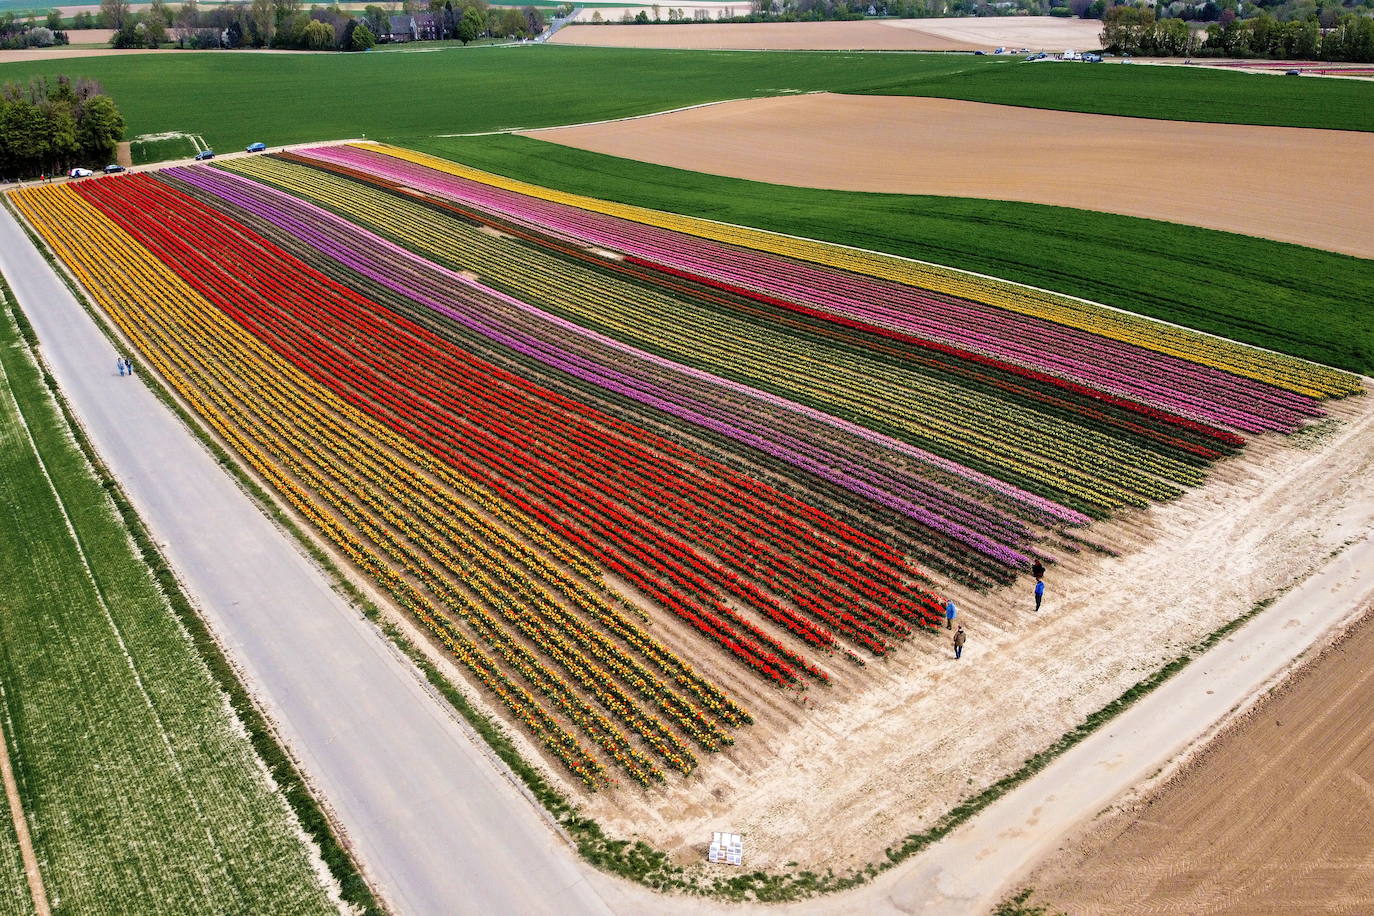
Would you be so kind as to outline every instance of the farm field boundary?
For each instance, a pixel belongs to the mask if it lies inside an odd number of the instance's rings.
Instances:
[[[1244,74],[1159,67],[1038,66],[1000,57],[918,53],[774,52],[767,53],[584,48],[544,45],[488,48],[477,54],[199,53],[168,52],[59,61],[22,61],[0,65],[0,82],[65,73],[97,79],[119,102],[131,136],[180,130],[202,135],[213,149],[241,148],[257,140],[276,145],[347,136],[402,137],[540,127],[617,118],[744,96],[760,97],[814,91],[938,96],[1004,104],[1152,118],[1374,131],[1374,85],[1351,80],[1249,80]],[[415,93],[415,85],[447,79],[485,87],[480,97],[443,93]],[[186,88],[182,93],[161,91],[170,81]],[[360,97],[354,88],[362,83],[370,89]]]
[[[1123,214],[1252,235],[1365,258],[1374,257],[1374,194],[1356,181],[1332,181],[1321,190],[1291,184],[1291,161],[1363,162],[1374,158],[1374,134],[1189,123],[1030,109],[930,98],[811,94],[725,103],[623,122],[541,129],[526,136],[617,157],[773,184],[844,190],[1012,200]],[[1245,170],[1221,169],[1204,184],[1179,183],[1177,173],[1161,171],[1159,163],[1214,163],[1249,162]],[[1008,135],[1037,138],[1030,144],[1006,144]],[[1112,171],[1086,180],[1108,160]],[[1110,174],[1131,174],[1131,181],[1114,181]],[[852,153],[855,148],[866,151],[858,162]],[[970,152],[977,151],[976,165],[970,166]]]
[[[408,147],[516,180],[595,198],[907,258],[1079,298],[1224,338],[1367,374],[1374,373],[1374,336],[1362,316],[1363,302],[1374,296],[1374,261],[1246,236],[1132,217],[1024,203],[800,188],[717,176],[600,154],[517,136],[491,136],[479,138],[407,139]]]
[[[823,885],[825,882],[821,880],[817,880],[813,875],[809,886],[804,886],[802,891],[809,890],[815,890],[817,886]],[[630,856],[632,859],[636,854],[642,857],[643,853],[638,852],[637,848],[631,851]],[[769,891],[765,888],[764,893],[769,893]]]
[[[13,625],[42,625],[46,613],[72,640],[45,650],[46,665],[57,671],[101,671],[101,701],[90,699],[84,677],[72,676],[62,688],[81,711],[67,711],[24,654],[39,642],[10,634],[9,673],[6,712],[12,754],[49,890],[67,906],[100,894],[142,895],[149,912],[160,912],[176,898],[181,912],[194,911],[190,886],[222,902],[232,897],[247,906],[287,906],[309,913],[335,909],[338,889],[328,894],[319,884],[326,866],[303,847],[316,841],[302,830],[310,812],[300,801],[271,737],[111,477],[95,457],[35,353],[30,329],[0,284],[5,297],[5,378],[41,474],[9,470],[10,481],[35,485],[11,505],[24,506],[29,525],[7,538],[19,555],[33,558],[35,576],[10,575]],[[67,823],[82,824],[112,791],[135,820],[119,817],[74,844]],[[39,612],[17,586],[50,591],[57,562],[68,564],[62,575],[67,597],[50,594]],[[120,771],[129,766],[162,776],[140,780]],[[185,848],[202,857],[188,870],[179,854]],[[233,824],[225,825],[219,803],[234,806]],[[112,843],[145,850],[138,855],[103,847]],[[68,601],[99,614],[73,616]],[[53,499],[44,500],[36,480],[44,480]],[[176,669],[176,687],[168,680],[167,664]],[[214,754],[213,768],[197,757]],[[85,720],[98,707],[99,722]]]
[[[1236,912],[1248,905],[1272,912],[1319,912],[1336,901],[1355,912],[1374,908],[1374,890],[1369,883],[1366,836],[1370,807],[1374,802],[1374,762],[1368,754],[1371,725],[1366,711],[1374,700],[1374,671],[1367,662],[1374,650],[1374,613],[1368,612],[1165,779],[1157,779],[1129,796],[1066,842],[1026,883],[1036,886],[1036,901],[1074,912],[1125,913],[1134,905],[1193,912]]]

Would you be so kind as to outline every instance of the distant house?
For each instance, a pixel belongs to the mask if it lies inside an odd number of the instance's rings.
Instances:
[[[396,15],[388,17],[388,28],[385,40],[391,42],[402,42],[432,40],[440,38],[440,21],[438,15],[427,13]]]

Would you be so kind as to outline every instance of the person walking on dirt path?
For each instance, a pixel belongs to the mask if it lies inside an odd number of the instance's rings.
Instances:
[[[956,660],[961,658],[963,648],[966,641],[966,632],[963,626],[960,625],[954,635],[953,640],[954,656]]]
[[[125,357],[125,364],[127,369],[128,375],[132,376],[135,374],[135,370],[134,365],[131,358]]]
[[[1045,568],[1038,557],[1034,562],[1031,570],[1034,578],[1038,580],[1042,579],[1045,572]]]
[[[1037,579],[1034,590],[1035,602],[1035,611],[1038,612],[1040,610],[1045,588],[1043,580]]]
[[[955,603],[951,600],[947,602],[946,609],[947,629],[953,629],[953,622],[957,614]]]
[[[125,358],[120,355],[117,359],[117,373],[121,376],[125,375]]]

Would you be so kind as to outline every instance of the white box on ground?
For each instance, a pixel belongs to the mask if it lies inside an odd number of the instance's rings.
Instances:
[[[742,844],[742,835],[724,832],[713,832],[712,839],[708,853],[708,861],[712,863],[742,866],[743,849]]]

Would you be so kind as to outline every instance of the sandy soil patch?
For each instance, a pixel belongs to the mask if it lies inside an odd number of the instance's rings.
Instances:
[[[1145,912],[1274,914],[1332,912],[1374,912],[1374,882],[1371,878],[1370,825],[1374,815],[1374,720],[1368,713],[1374,701],[1374,615],[1368,615],[1342,639],[1212,743],[1190,766],[1141,802],[1108,817],[1069,844],[1055,860],[1027,883],[1038,888],[1035,901],[1073,914]]]
[[[1105,540],[1126,546],[1118,559],[1088,553],[1064,558],[1049,574],[1045,609],[1035,614],[1029,585],[979,597],[951,588],[970,636],[963,660],[954,662],[946,637],[918,637],[902,650],[861,670],[839,667],[833,690],[813,689],[806,700],[762,688],[698,652],[710,675],[755,710],[759,723],[738,733],[738,743],[689,782],[652,793],[606,792],[590,798],[585,807],[622,836],[642,836],[686,862],[700,860],[713,829],[744,832],[749,864],[761,867],[841,868],[860,866],[1021,763],[1202,636],[1324,564],[1334,549],[1374,528],[1374,494],[1362,482],[1374,474],[1374,398],[1361,397],[1332,405],[1332,417],[1294,440],[1269,435],[1253,442],[1243,457],[1218,466],[1209,484],[1155,510],[1131,513],[1093,529],[1112,528]]]
[[[740,23],[668,25],[615,25],[562,29],[551,40],[555,43],[623,47],[697,49],[970,51],[1010,47],[1043,50],[1088,49],[1100,47],[1100,22],[1042,17],[969,18],[777,23]],[[603,20],[617,22],[624,9],[602,9]],[[578,19],[590,21],[594,10],[583,10]],[[735,5],[737,12],[747,12],[747,5]],[[691,19],[695,9],[686,7],[686,15]],[[639,9],[628,9],[633,16]]]
[[[1052,111],[941,99],[814,94],[732,102],[633,120],[530,132],[526,135],[588,150],[686,169],[786,185],[1026,201],[1160,219],[1275,239],[1374,258],[1374,184],[1360,179],[1358,163],[1374,161],[1374,134],[1345,131],[1193,123]],[[1297,177],[1319,164],[1327,179],[1308,182]]]

